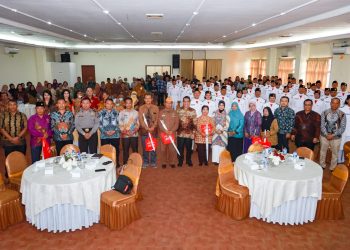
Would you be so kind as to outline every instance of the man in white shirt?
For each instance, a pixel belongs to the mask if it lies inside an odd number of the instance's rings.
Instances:
[[[195,109],[197,116],[198,118],[201,114],[202,102],[200,99],[200,93],[201,93],[197,88],[194,92],[194,97],[195,98],[191,99],[190,107],[194,109]]]
[[[242,114],[245,115],[246,111],[247,113],[248,107],[248,99],[247,101],[244,97],[243,99],[243,94],[242,90],[237,90],[236,98],[233,99],[232,103],[234,102],[238,103],[238,105]]]
[[[249,95],[246,87],[243,87],[242,90],[242,97],[248,101],[254,96]]]
[[[292,97],[292,96],[289,91],[289,90],[288,86],[284,86],[283,88],[283,92],[278,96],[278,99],[277,103],[280,103],[280,99],[283,97],[288,97],[289,99],[290,101]]]
[[[252,98],[254,96],[254,92],[253,85],[250,81],[248,84],[247,92]]]
[[[181,75],[177,75],[176,81],[176,85],[179,87],[181,87],[183,84],[182,77],[179,76]]]
[[[169,88],[168,95],[168,97],[171,97],[173,101],[173,109],[176,110],[176,108],[179,104],[180,105],[181,96],[180,95],[180,89],[176,84],[176,80],[174,79],[172,80],[172,84]]]
[[[322,114],[322,113],[325,109],[325,104],[323,100],[321,99],[320,98],[320,92],[319,90],[315,90],[314,95],[313,101],[312,110],[316,112],[320,115]]]
[[[212,100],[211,99],[211,93],[210,91],[206,91],[205,94],[205,99],[202,103],[202,106],[207,105],[209,108],[209,112],[208,116],[213,117],[214,115],[214,113],[218,108],[214,101]]]
[[[269,98],[269,102],[265,103],[263,107],[269,107],[271,110],[274,115],[275,110],[280,106],[277,104],[276,103],[276,94],[274,93],[270,93]]]
[[[180,104],[182,107],[182,102],[184,97],[187,96],[191,98],[193,97],[192,89],[190,85],[190,81],[188,79],[185,83],[184,81],[184,87],[183,85],[180,89]]]
[[[341,101],[341,107],[343,107],[345,103],[345,101],[347,97],[349,94],[349,92],[347,90],[347,84],[344,82],[342,82],[341,85],[341,89],[338,93],[337,96]]]
[[[325,88],[323,97],[322,98],[323,101],[325,106],[323,107],[326,109],[330,108],[330,105],[332,97],[331,98],[330,92],[330,88]]]
[[[207,80],[205,86],[204,84],[203,89],[206,93],[206,91],[210,91],[211,93],[211,95],[214,91],[214,85],[211,85],[213,84],[209,81],[211,80]]]
[[[297,94],[292,97],[292,107],[295,112],[296,113],[304,109],[304,102],[307,98],[307,96],[305,94],[305,87],[302,85],[300,85],[298,90],[298,94]]]
[[[215,83],[214,86],[214,91],[212,92],[212,96],[213,96],[212,100],[216,102],[217,98],[221,96],[221,92],[219,86],[219,84]]]
[[[256,88],[255,91],[255,96],[250,99],[255,101],[257,110],[262,114],[264,105],[266,101],[261,97],[261,92],[260,88]]]

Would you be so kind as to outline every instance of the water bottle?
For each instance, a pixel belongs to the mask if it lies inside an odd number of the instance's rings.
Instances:
[[[288,153],[287,148],[284,147],[282,151],[283,154],[286,155]]]
[[[296,163],[299,157],[298,156],[297,152],[293,152],[293,162]]]

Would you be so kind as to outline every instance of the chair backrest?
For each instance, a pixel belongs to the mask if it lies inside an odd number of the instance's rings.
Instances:
[[[306,147],[300,147],[296,149],[296,151],[298,155],[299,156],[309,159],[313,161],[314,159],[314,152],[310,149]]]
[[[248,149],[248,151],[249,153],[254,152],[262,152],[264,149],[263,145],[262,145],[259,143],[253,143]]]
[[[330,179],[330,184],[335,188],[341,193],[342,193],[344,189],[348,179],[348,169],[345,165],[341,164],[339,164],[334,170]]]
[[[140,176],[140,172],[137,166],[133,164],[128,164],[123,171],[123,173],[122,174],[129,177],[132,180],[133,184],[133,193],[136,194],[137,192]]]
[[[219,163],[218,172],[220,184],[232,183],[234,180],[234,166],[232,162],[231,156],[229,151],[225,150],[223,151],[222,151],[219,157]]]
[[[116,148],[113,146],[109,144],[107,144],[102,146],[101,145],[100,152],[100,153],[109,158],[114,162],[115,165],[117,161],[116,160]]]
[[[62,149],[61,148],[60,155],[63,155],[67,152],[65,151],[72,152],[74,150],[77,154],[77,152],[81,152],[80,151],[79,147],[73,144],[69,144],[65,145]]]
[[[350,141],[349,141],[345,143],[343,148],[344,152],[345,164],[346,166],[350,167]]]
[[[142,167],[143,161],[143,160],[140,154],[138,153],[134,153],[130,154],[127,164],[129,164],[127,165],[131,164],[136,166],[140,174],[141,174]]]
[[[5,163],[9,178],[13,177],[20,176],[26,168],[27,168],[28,164],[26,157],[23,153],[16,151],[15,151],[11,153],[6,157]]]

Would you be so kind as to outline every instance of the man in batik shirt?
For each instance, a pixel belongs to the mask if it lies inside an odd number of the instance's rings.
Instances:
[[[182,167],[184,159],[184,148],[186,148],[186,163],[189,168],[193,166],[191,158],[192,156],[192,149],[194,136],[196,129],[196,123],[197,117],[196,110],[190,107],[191,101],[189,97],[185,96],[183,99],[183,107],[177,110],[179,118],[179,125],[177,137],[177,141],[178,149],[180,153],[178,156],[178,167]]]

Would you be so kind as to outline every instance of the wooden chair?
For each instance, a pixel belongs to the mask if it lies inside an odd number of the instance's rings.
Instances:
[[[348,169],[344,164],[339,164],[334,170],[331,177],[329,182],[323,183],[322,188],[322,200],[318,201],[316,214],[316,219],[322,219],[331,220],[344,219],[344,214],[343,207],[341,197],[346,184],[348,179]]]
[[[14,190],[19,191],[20,189],[22,175],[24,171],[28,166],[28,163],[26,157],[23,153],[16,151],[15,151],[11,153],[6,157],[5,163],[8,175],[10,184],[9,187]]]
[[[10,226],[20,222],[24,220],[24,214],[23,207],[21,204],[20,197],[20,193],[16,191],[7,189],[5,187],[4,181],[2,176],[0,173],[0,230],[4,230]]]
[[[349,141],[345,143],[343,148],[344,152],[344,156],[345,160],[344,164],[348,167],[350,167],[350,141]]]
[[[80,151],[79,147],[73,144],[69,144],[65,145],[62,149],[61,148],[60,155],[63,155],[67,152],[65,151],[72,152],[74,150],[77,154],[77,152],[81,152]]]
[[[113,164],[117,164],[116,154],[116,150],[115,147],[109,144],[101,146],[100,151],[100,153],[104,155],[104,156],[109,158],[115,163]]]
[[[257,143],[253,143],[255,144],[250,145],[248,149],[248,151],[249,153],[254,152],[261,152],[265,149],[264,148],[261,144]]]
[[[314,154],[313,150],[310,149],[306,147],[300,147],[296,149],[296,151],[299,157],[303,157],[311,160],[314,161]]]
[[[218,186],[219,186],[216,192],[218,199],[216,207],[219,211],[229,216],[233,219],[238,220],[246,219],[249,215],[250,207],[250,202],[249,191],[246,187],[239,185],[237,181],[234,177],[234,166],[231,159],[230,153],[226,149],[220,154],[220,158],[218,170],[219,181]]]
[[[125,195],[118,192],[114,190],[108,191],[101,194],[100,215],[100,223],[104,224],[108,227],[113,230],[120,230],[134,221],[141,217],[137,208],[136,203],[136,198],[137,194],[140,175],[140,172],[137,165],[132,164],[128,164],[123,171],[123,175],[127,176],[132,180],[133,184],[133,189],[130,194]],[[142,166],[142,160],[141,163]]]

